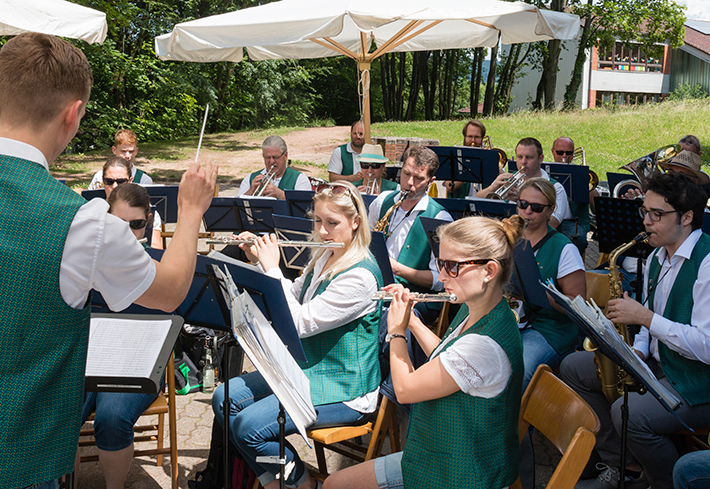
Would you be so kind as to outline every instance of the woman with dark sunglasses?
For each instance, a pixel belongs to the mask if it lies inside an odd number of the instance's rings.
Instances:
[[[378,337],[381,303],[372,301],[371,297],[383,283],[380,270],[369,250],[371,235],[365,206],[359,193],[351,183],[340,181],[320,186],[314,197],[314,227],[311,240],[323,242],[344,243],[344,247],[312,247],[311,259],[300,277],[294,282],[285,279],[279,267],[280,253],[275,235],[259,237],[253,245],[241,245],[249,259],[263,268],[267,275],[280,280],[309,363],[299,363],[310,383],[312,400],[318,417],[312,428],[357,423],[376,410],[380,378],[378,351]],[[278,456],[278,401],[257,371],[230,380],[229,393],[231,408],[229,416],[231,441],[254,471],[265,489],[278,488],[278,465],[255,462],[258,456]],[[287,442],[286,459],[296,464],[286,479],[286,486],[310,489],[316,486],[294,448]],[[224,390],[222,385],[216,389],[212,402],[217,420],[222,426],[225,421],[223,410]],[[295,424],[287,417],[285,429],[287,434],[296,433]],[[237,238],[253,238],[253,233],[243,233]]]
[[[123,488],[133,457],[134,446],[133,441],[134,432],[133,427],[140,416],[153,402],[159,394],[91,392],[86,392],[82,414],[82,424],[86,421],[91,413],[95,413],[94,422],[95,437],[100,463],[104,476],[107,489]],[[149,195],[145,188],[133,183],[123,183],[111,191],[107,188],[109,212],[127,222],[131,230],[138,240],[144,237],[147,224],[151,218]]]
[[[503,294],[503,286],[509,281],[513,265],[513,247],[521,235],[524,222],[518,215],[501,221],[480,217],[464,218],[439,228],[439,278],[448,293],[455,294],[462,306],[442,341],[412,314],[408,290],[397,284],[384,288],[395,295],[389,309],[387,339],[390,343],[390,363],[395,393],[399,402],[412,404],[408,436],[404,451],[373,460],[341,471],[326,479],[324,488],[350,489],[359,488],[501,488],[511,485],[517,477],[519,456],[518,425],[523,371],[522,348],[516,320]],[[414,369],[407,351],[405,329],[410,330],[429,357],[428,361],[418,369]]]
[[[377,144],[365,144],[361,153],[358,158],[361,169],[361,173],[364,175],[363,179],[352,182],[362,194],[378,195],[384,191],[397,190],[400,186],[395,182],[383,178],[386,172],[386,164],[389,160],[383,155],[383,151],[381,146]]]
[[[518,204],[518,214],[526,220],[527,224],[523,236],[530,241],[538,263],[542,280],[552,279],[556,287],[568,297],[586,296],[586,281],[584,271],[584,263],[577,248],[568,238],[551,227],[548,223],[554,211],[556,200],[555,186],[545,178],[533,178],[528,180],[521,186]],[[551,308],[540,308],[524,302],[520,322],[525,367],[524,390],[527,386],[539,364],[546,364],[553,368],[557,368],[564,357],[575,350],[578,332],[577,326],[559,309],[554,301],[550,299]]]

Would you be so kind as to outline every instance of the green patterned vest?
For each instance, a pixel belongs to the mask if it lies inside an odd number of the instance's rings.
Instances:
[[[690,406],[706,403],[710,403],[710,366],[698,360],[693,360],[686,358],[659,341],[658,343],[661,368],[671,384],[683,397]],[[696,244],[689,258],[682,265],[672,287],[663,312],[663,317],[679,323],[690,325],[694,303],[693,296],[693,285],[697,280],[699,268],[703,260],[710,252],[710,236],[703,233]],[[649,308],[653,309],[656,286],[661,267],[656,252],[651,262],[649,273]]]
[[[380,192],[392,191],[397,189],[397,183],[387,179],[383,178],[381,180],[381,185]],[[358,187],[364,185],[364,180],[363,179],[353,182],[353,186]]]
[[[462,185],[458,189],[454,190],[449,198],[464,199],[468,196],[471,186],[471,182],[462,182]]]
[[[503,348],[511,364],[512,372],[506,389],[495,398],[473,397],[460,391],[443,398],[413,404],[409,431],[402,459],[403,486],[408,489],[449,488],[497,489],[511,485],[518,476],[519,457],[518,419],[520,409],[523,373],[522,344],[515,317],[504,298],[484,317],[443,348],[443,352],[466,334],[477,334],[489,336]],[[468,307],[464,303],[447,333],[447,337],[468,315]]]
[[[381,379],[378,354],[379,342],[378,337],[381,308],[381,302],[379,307],[373,312],[356,319],[342,326],[305,338],[301,339],[308,362],[297,361],[309,380],[313,405],[321,405],[352,400],[375,390],[379,386]],[[350,268],[364,268],[374,275],[379,289],[383,284],[381,272],[373,257],[369,257]],[[306,292],[314,275],[312,269],[305,277],[299,300],[303,305]],[[324,292],[332,280],[341,273],[322,281],[314,293],[314,297]]]
[[[85,200],[55,179],[38,163],[0,155],[0,252],[3,278],[0,282],[0,376],[5,387],[0,390],[0,456],[3,468],[0,472],[0,487],[20,487],[54,479],[72,471],[77,448],[83,402],[85,365],[88,340],[90,307],[79,310],[70,308],[61,297],[59,283],[60,265],[67,233],[73,217]]]
[[[132,180],[136,183],[140,183],[141,180],[143,175],[146,173],[139,169],[136,169],[136,172],[134,176],[134,180]]]
[[[563,355],[574,350],[576,345],[578,330],[577,326],[571,321],[567,315],[552,308],[541,308],[530,326],[538,331],[555,350],[559,354]],[[536,260],[538,264],[543,282],[550,278],[558,288],[557,276],[560,257],[564,246],[571,243],[570,239],[558,232],[548,225],[548,233],[554,233],[536,253]],[[530,304],[524,303],[524,311],[527,315],[533,308]]]
[[[278,188],[282,190],[292,190],[294,189],[299,176],[301,173],[295,170],[290,167],[286,167],[286,169],[279,183]],[[250,185],[258,175],[262,174],[263,170],[258,171],[254,172],[250,175]]]
[[[354,169],[353,158],[352,154],[347,149],[347,144],[339,146],[341,154],[342,170],[341,175],[348,176],[354,174]]]
[[[431,253],[431,249],[425,232],[419,217],[435,218],[440,212],[446,209],[432,198],[428,198],[428,205],[424,212],[420,212],[414,222],[401,249],[396,261],[417,270],[428,270]],[[400,192],[393,192],[384,199],[381,207],[379,219],[382,219],[388,209],[394,205],[396,197],[400,196]],[[413,291],[423,293],[430,292],[430,289],[410,283],[406,280],[397,276],[396,281]],[[386,236],[389,231],[389,223],[385,230]]]

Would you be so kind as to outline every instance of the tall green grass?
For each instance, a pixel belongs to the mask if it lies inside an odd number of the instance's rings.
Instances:
[[[503,117],[482,119],[495,147],[504,149],[511,159],[517,141],[524,137],[536,137],[542,144],[546,161],[552,161],[551,149],[554,139],[560,136],[571,136],[577,146],[584,147],[588,165],[604,180],[606,171],[617,171],[619,167],[663,146],[673,144],[687,134],[696,135],[701,141],[703,153],[702,157],[706,173],[710,164],[710,100],[706,99],[624,107],[591,109],[568,112],[522,112]],[[461,145],[463,120],[450,121],[436,121],[380,123],[373,125],[372,136],[418,137],[438,139],[441,145]]]

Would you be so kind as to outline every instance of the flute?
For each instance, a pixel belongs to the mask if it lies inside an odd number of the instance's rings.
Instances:
[[[421,302],[455,302],[458,297],[454,294],[439,293],[437,294],[417,293],[410,293],[410,300]],[[393,294],[384,291],[380,291],[372,295],[371,300],[376,301],[391,301],[393,298]]]
[[[277,240],[278,247],[311,247],[334,248],[343,248],[345,243],[339,242],[308,241]],[[244,239],[234,239],[226,237],[220,238],[208,239],[206,244],[227,244],[232,245],[247,244],[252,245],[256,242],[256,238]]]

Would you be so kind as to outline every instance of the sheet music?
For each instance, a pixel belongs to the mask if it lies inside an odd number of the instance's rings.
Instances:
[[[149,378],[155,367],[156,360],[165,342],[172,324],[171,320],[143,321],[108,318],[91,318],[86,370],[86,377],[126,377]]]
[[[317,419],[310,395],[310,382],[247,292],[235,294],[236,289],[227,270],[226,274],[228,289],[233,297],[231,306],[232,326],[233,333],[251,361],[267,382],[293,421],[304,440],[310,446],[305,430]]]
[[[658,398],[668,406],[671,410],[675,410],[682,402],[659,382],[648,366],[623,339],[616,329],[613,323],[605,317],[602,310],[593,302],[586,302],[580,295],[571,300],[559,291],[552,282],[542,284],[571,318],[582,322],[588,327],[597,333],[610,349],[614,351],[626,364],[627,370],[631,373]]]

